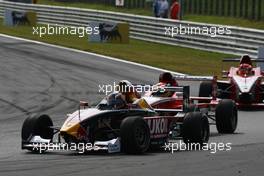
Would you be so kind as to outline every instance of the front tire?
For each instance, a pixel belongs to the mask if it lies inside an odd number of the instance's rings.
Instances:
[[[237,127],[237,108],[234,102],[234,101],[227,99],[222,99],[216,107],[216,126],[219,133],[234,133]]]
[[[121,146],[124,152],[130,154],[137,154],[146,152],[149,148],[150,144],[150,130],[148,125],[142,117],[127,117],[122,121],[121,126]]]
[[[54,125],[51,119],[48,115],[42,115],[38,117],[28,117],[24,122],[22,127],[22,131],[21,135],[22,139],[22,146],[24,142],[25,143],[29,143],[32,137],[35,136],[39,136],[44,139],[50,139],[52,142],[54,132],[52,128],[49,127]],[[33,150],[30,148],[26,148],[31,151]],[[23,146],[22,147],[23,149]]]

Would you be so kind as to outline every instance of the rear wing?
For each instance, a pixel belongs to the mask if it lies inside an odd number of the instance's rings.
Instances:
[[[241,60],[241,58],[227,58],[222,60],[224,62],[240,62]],[[256,59],[251,59],[252,62],[264,62],[264,58],[258,58]]]
[[[173,77],[177,80],[188,81],[212,81],[214,78],[214,76],[198,76],[182,75],[178,75]]]
[[[217,76],[196,76],[182,75],[178,75],[180,76],[175,76],[173,77],[177,80],[188,81],[210,81],[212,84],[212,90],[211,95],[212,95],[211,99],[214,100],[216,100],[217,96]],[[196,99],[208,99],[208,97],[196,97]]]
[[[181,86],[182,92],[182,97],[183,103],[182,101],[183,105],[182,108],[183,112],[187,112],[189,111],[190,99],[190,86]]]
[[[260,67],[261,70],[264,71],[264,63],[263,65],[264,61],[264,58],[250,59],[246,58],[245,60],[241,60],[244,58],[229,58],[221,60],[224,62],[234,62],[247,63],[251,65],[253,61],[254,62],[257,63],[257,67]]]

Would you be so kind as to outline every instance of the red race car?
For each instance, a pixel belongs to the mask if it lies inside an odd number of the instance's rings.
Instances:
[[[217,99],[216,94],[217,86],[211,86],[211,92],[212,96],[200,96],[198,97],[190,96],[188,90],[188,98],[181,98],[185,96],[180,92],[175,91],[173,87],[178,86],[177,80],[198,81],[196,80],[202,81],[204,80],[213,82],[213,85],[216,85],[216,77],[212,77],[180,76],[173,76],[168,72],[160,74],[159,83],[155,85],[158,87],[158,91],[153,90],[146,93],[143,97],[154,109],[159,109],[159,112],[164,112],[165,114],[171,115],[171,113],[165,109],[186,109],[183,105],[188,105],[188,112],[202,112],[203,116],[207,117],[211,125],[216,125],[217,129],[219,133],[232,133],[236,130],[237,124],[237,109],[236,105],[234,101],[230,99]],[[166,88],[163,91],[162,87]]]
[[[240,62],[238,67],[232,67],[227,71],[223,71],[223,78],[227,78],[227,80],[216,80],[217,88],[217,98],[224,99],[230,99],[234,100],[239,108],[256,107],[254,108],[260,107],[264,107],[264,73],[260,66],[255,67],[252,62],[264,62],[264,59],[251,59],[248,55],[244,55],[239,59],[224,59],[223,62]],[[213,89],[212,88],[214,83],[211,81],[203,81],[200,86],[200,92],[199,96],[205,96],[209,97]]]

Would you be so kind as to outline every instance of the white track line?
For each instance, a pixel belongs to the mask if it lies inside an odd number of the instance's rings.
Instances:
[[[24,41],[41,45],[57,48],[66,50],[79,53],[90,55],[106,59],[110,60],[124,63],[138,66],[146,68],[163,72],[170,72],[176,75],[185,75],[185,74],[168,70],[155,67],[138,63],[133,62],[120,59],[112,57],[99,54],[97,54],[90,52],[80,50],[71,48],[69,48],[57,45],[51,44],[46,43],[33,40],[26,39],[18,37],[10,36],[11,35],[1,34],[0,32],[0,36],[3,37],[10,38],[18,40]]]

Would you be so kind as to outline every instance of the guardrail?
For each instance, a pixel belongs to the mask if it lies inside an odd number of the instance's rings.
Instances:
[[[199,28],[208,27],[208,28],[215,27],[223,27],[223,26],[211,24],[198,23],[186,21],[179,21],[136,15],[120,13],[105,11],[86,9],[64,7],[43,5],[28,4],[9,2],[0,0],[0,17],[3,17],[4,9],[23,10],[29,10],[36,11],[38,15],[38,23],[45,23],[62,25],[83,26],[87,26],[92,21],[103,21],[122,22],[126,22],[130,24],[130,38],[165,44],[187,47],[197,49],[238,55],[247,54],[251,55],[253,57],[257,57],[257,51],[259,46],[264,46],[264,30],[260,30],[228,26],[232,33],[229,35],[219,35],[213,38],[205,34],[193,35],[177,35],[173,37],[165,35],[165,28],[172,27],[186,26],[193,27],[201,27]]]

